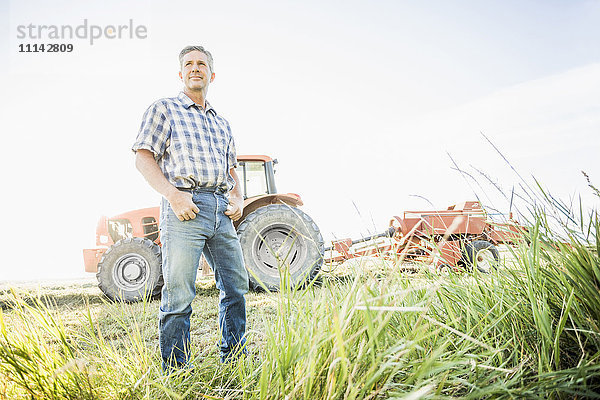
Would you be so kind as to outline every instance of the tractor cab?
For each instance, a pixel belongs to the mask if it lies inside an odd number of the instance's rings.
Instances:
[[[274,165],[278,162],[269,156],[259,155],[245,155],[243,156],[238,156],[238,166],[236,172],[240,180],[244,200],[254,197],[264,195],[273,194],[277,193],[274,176]]]

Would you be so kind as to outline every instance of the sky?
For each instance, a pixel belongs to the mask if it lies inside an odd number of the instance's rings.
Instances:
[[[278,159],[276,178],[279,191],[301,194],[305,210],[319,226],[326,241],[384,231],[391,216],[413,209],[443,209],[452,204],[478,197],[490,207],[508,213],[511,189],[536,178],[546,189],[567,201],[580,197],[588,208],[597,208],[599,200],[587,186],[582,170],[600,187],[600,45],[600,1],[252,1],[70,1],[12,0],[0,2],[0,117],[3,124],[2,195],[3,226],[0,235],[4,256],[0,268],[0,281],[85,278],[81,249],[95,247],[95,226],[100,216],[157,205],[160,199],[135,169],[131,147],[146,108],[158,98],[176,96],[183,86],[178,76],[178,52],[188,44],[202,44],[214,54],[216,78],[209,90],[208,101],[231,123],[239,154],[267,154]],[[90,44],[90,38],[19,38],[19,26],[79,26],[85,23],[101,27],[131,24],[146,27],[146,37],[99,38]],[[74,45],[70,53],[19,53],[20,44],[61,43]]]

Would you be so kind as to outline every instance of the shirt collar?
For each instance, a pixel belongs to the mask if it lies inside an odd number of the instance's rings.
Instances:
[[[182,91],[181,91],[178,96],[179,101],[181,102],[183,106],[187,109],[193,105],[197,105],[199,108],[203,108],[198,105],[189,97]],[[210,104],[206,99],[205,102],[206,108],[204,109],[205,113],[212,111],[216,116],[216,111]]]

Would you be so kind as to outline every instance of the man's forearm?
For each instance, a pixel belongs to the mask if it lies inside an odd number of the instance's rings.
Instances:
[[[243,196],[240,188],[240,184],[239,179],[233,167],[229,172],[235,182],[234,188],[230,191],[229,195],[229,199],[230,205],[225,213],[225,215],[229,216],[233,221],[237,221],[241,218],[243,214],[244,202]]]
[[[136,167],[144,177],[150,185],[154,189],[166,198],[178,219],[182,221],[194,219],[200,208],[193,203],[193,197],[191,193],[179,191],[176,187],[169,182],[166,178],[156,162],[152,153],[147,150],[138,150],[136,154]]]
[[[230,174],[234,180],[235,181],[235,185],[230,194],[231,197],[238,198],[243,201],[243,196],[240,187],[241,187],[240,183],[239,178],[234,168],[230,168]]]
[[[154,189],[163,196],[168,199],[177,189],[167,180],[154,158],[153,153],[147,150],[141,149],[136,152],[136,158],[135,165],[138,170],[150,185]]]

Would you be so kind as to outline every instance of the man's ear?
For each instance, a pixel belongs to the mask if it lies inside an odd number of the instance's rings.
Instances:
[[[215,73],[212,73],[211,75],[210,82],[212,83],[213,82],[215,77]]]
[[[179,71],[179,76],[182,81],[183,79],[183,77],[181,71]]]

